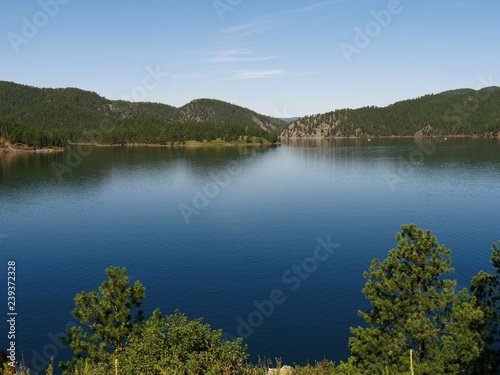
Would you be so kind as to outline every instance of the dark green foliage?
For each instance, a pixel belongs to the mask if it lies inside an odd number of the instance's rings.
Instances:
[[[476,298],[485,316],[484,322],[477,328],[486,347],[480,358],[476,362],[474,370],[478,374],[496,374],[500,373],[500,351],[498,346],[500,342],[500,251],[497,244],[493,244],[493,253],[491,259],[492,264],[496,271],[492,274],[481,270],[473,279],[471,285],[471,291]]]
[[[278,136],[276,132],[272,132],[271,134],[270,132],[270,136],[269,141],[272,143],[276,143],[278,140]]]
[[[69,142],[84,142],[118,144],[131,143],[166,144],[191,140],[206,140],[225,139],[229,142],[236,140],[245,133],[245,126],[250,129],[250,135],[269,139],[268,131],[279,131],[287,124],[280,120],[258,114],[245,108],[216,100],[204,99],[194,101],[180,108],[157,103],[140,103],[108,100],[94,93],[73,88],[61,89],[42,89],[0,81],[0,116],[2,136],[14,143],[23,143],[34,147],[63,146]]]
[[[497,136],[500,131],[500,87],[491,87],[476,91],[470,89],[456,90],[432,95],[428,95],[415,99],[402,101],[383,108],[373,106],[356,109],[342,109],[327,113],[304,117],[288,125],[283,131],[282,136],[290,136],[295,133],[300,136],[307,136],[317,133],[320,125],[329,125],[317,134],[325,137],[334,136],[355,136],[359,137],[380,136],[413,136],[468,135]]]
[[[64,147],[68,136],[68,134],[62,130],[56,129],[45,130],[31,127],[31,128],[21,124],[11,124],[0,121],[0,137],[4,138],[14,144],[23,144],[33,148],[50,147]]]
[[[282,120],[259,114],[249,109],[218,100],[212,99],[197,99],[179,108],[179,114],[178,119],[183,123],[194,123],[200,121],[213,124],[237,124],[243,126],[263,128],[268,132],[281,130],[286,126],[286,122]]]
[[[350,329],[355,336],[349,340],[354,362],[362,372],[367,374],[382,373],[386,367],[393,371],[407,371],[409,367],[409,351],[413,350],[415,354],[414,364],[415,374],[454,374],[465,373],[483,349],[479,333],[475,328],[483,322],[483,313],[476,303],[475,297],[469,295],[465,289],[455,294],[455,280],[447,279],[443,275],[453,272],[450,256],[451,251],[440,245],[435,237],[412,224],[403,226],[401,233],[397,234],[398,246],[390,251],[386,261],[373,260],[370,270],[363,275],[368,280],[363,291],[372,306],[371,310],[359,313],[369,325],[365,328],[359,327]]]
[[[350,328],[354,336],[348,341],[353,354],[347,362],[336,366],[333,362],[325,360],[314,365],[294,366],[292,374],[340,374],[347,375],[370,374],[499,374],[499,369],[500,265],[500,251],[494,243],[491,261],[496,273],[481,272],[472,280],[471,295],[464,289],[455,293],[456,282],[444,276],[453,272],[450,256],[451,251],[440,244],[430,231],[424,231],[412,224],[404,225],[397,235],[398,244],[383,262],[374,258],[369,271],[363,274],[367,281],[363,292],[370,301],[372,309],[359,313],[367,323],[366,327]],[[268,373],[268,367],[281,367],[281,361],[260,363],[256,365],[245,363],[248,355],[241,339],[227,341],[223,339],[221,330],[214,330],[200,319],[191,321],[179,311],[165,318],[157,308],[147,320],[138,309],[145,295],[145,289],[138,280],[131,288],[125,268],[111,267],[105,270],[109,278],[100,285],[99,292],[82,292],[76,296],[73,316],[83,324],[70,329],[64,343],[73,349],[74,355],[72,362],[61,363],[66,375],[75,374],[160,374],[255,375]],[[26,374],[21,370],[0,369],[0,374]]]
[[[82,292],[75,297],[76,307],[71,314],[83,325],[69,328],[68,337],[62,341],[73,349],[74,355],[71,362],[63,362],[59,365],[65,370],[64,374],[82,373],[108,373],[113,369],[120,369],[120,373],[133,374],[238,374],[247,358],[246,347],[242,345],[242,340],[227,341],[222,338],[222,331],[212,330],[208,324],[204,324],[201,319],[189,321],[186,316],[178,311],[164,319],[158,309],[145,321],[140,310],[132,317],[133,310],[140,306],[145,295],[145,289],[138,280],[131,288],[125,268],[111,267],[105,270],[109,278],[99,286],[99,292]]]
[[[71,314],[84,326],[74,326],[70,328],[63,343],[74,350],[73,362],[61,363],[61,367],[70,370],[72,366],[80,364],[88,360],[93,364],[108,364],[113,353],[121,352],[128,342],[132,334],[137,334],[140,323],[143,319],[142,311],[138,310],[132,315],[134,309],[140,306],[145,295],[145,289],[138,280],[131,288],[125,269],[117,267],[111,267],[105,270],[109,280],[104,281],[99,288],[99,292],[82,292],[75,297],[75,308]]]
[[[124,351],[117,357],[121,369],[128,374],[161,374],[160,370],[168,374],[238,374],[247,358],[246,347],[241,344],[241,339],[234,341],[225,341],[222,337],[222,331],[213,330],[208,324],[204,324],[201,319],[189,321],[185,315],[178,311],[163,319],[160,311],[156,310],[153,314],[142,326],[138,335],[134,336]]]

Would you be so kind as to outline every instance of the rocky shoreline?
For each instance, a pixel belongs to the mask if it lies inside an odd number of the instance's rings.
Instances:
[[[36,148],[30,147],[26,145],[15,145],[3,138],[0,138],[0,154],[4,154],[33,153],[48,153],[64,151],[64,148]]]

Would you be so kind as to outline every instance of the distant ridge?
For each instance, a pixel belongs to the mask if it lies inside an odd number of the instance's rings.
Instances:
[[[201,99],[195,100],[179,108],[161,103],[139,102],[106,99],[96,93],[75,88],[38,88],[0,80],[0,136],[9,141],[16,147],[33,149],[65,147],[69,143],[84,143],[118,145],[134,144],[161,145],[186,145],[187,141],[208,142],[216,141],[217,144],[271,144],[277,141],[278,135],[287,123],[282,120],[263,115],[246,108],[218,100],[210,99]]]
[[[289,118],[281,118],[279,119],[287,123],[290,123],[299,119],[301,117],[293,117]]]
[[[306,117],[279,119],[263,115],[246,108],[215,99],[197,99],[178,108],[167,104],[106,99],[96,93],[75,88],[65,88],[59,89],[39,88],[0,80],[0,135],[16,143],[62,147],[68,142],[80,142],[84,133],[96,134],[97,143],[123,144],[128,143],[173,144],[190,140],[211,140],[220,139],[231,142],[252,141],[252,137],[275,139],[277,132],[282,139],[297,138],[419,136],[467,136],[498,137],[500,133],[500,88],[494,86],[476,90],[465,88],[457,89],[397,102],[382,108],[372,106],[356,109],[342,109]],[[102,123],[110,124],[114,131],[99,138]]]
[[[76,88],[39,88],[0,80],[0,120],[11,122],[18,122],[27,126],[50,127],[59,126],[63,121],[67,125],[84,122],[94,123],[107,119],[115,120],[148,118],[157,121],[177,123],[198,123],[223,124],[255,127],[267,131],[280,131],[286,125],[285,121],[260,114],[249,109],[229,103],[213,99],[202,99],[194,100],[179,108],[165,104],[146,102],[131,102],[120,100],[110,100],[103,97],[94,92],[86,91]]]
[[[450,90],[437,94],[426,95],[419,98],[401,101],[383,108],[373,106],[356,109],[342,109],[326,113],[303,117],[287,125],[281,134],[282,138],[365,137],[410,136],[420,137],[449,135],[454,136],[500,137],[500,87],[485,87],[481,90],[465,89]]]
[[[461,88],[463,89],[458,89],[445,91],[440,94],[443,94],[458,95],[467,94],[475,91],[475,90],[468,88]]]

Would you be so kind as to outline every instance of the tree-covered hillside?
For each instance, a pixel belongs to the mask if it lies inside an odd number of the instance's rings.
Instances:
[[[207,123],[228,124],[235,124],[252,127],[258,127],[267,131],[278,131],[284,128],[286,122],[282,120],[259,114],[249,109],[218,100],[210,99],[197,99],[179,108],[178,120],[183,123],[189,123],[202,121]]]
[[[219,138],[232,141],[248,136],[252,136],[266,139],[275,138],[270,132],[279,133],[286,124],[284,121],[261,115],[248,109],[220,101],[208,99],[196,100],[180,108],[158,103],[139,103],[120,100],[114,101],[102,97],[95,93],[74,88],[56,89],[37,88],[10,82],[0,81],[0,135],[13,142],[27,144],[34,147],[55,146],[62,146],[68,142],[91,142],[120,144],[125,143],[139,143],[162,144],[192,140],[213,140]]]
[[[481,90],[463,89],[449,91],[438,94],[428,95],[416,99],[401,101],[384,108],[374,107],[366,107],[358,109],[342,109],[327,113],[304,117],[288,125],[280,135],[285,138],[324,137],[336,137],[407,136],[460,135],[498,136],[500,131],[500,87],[489,87]]]

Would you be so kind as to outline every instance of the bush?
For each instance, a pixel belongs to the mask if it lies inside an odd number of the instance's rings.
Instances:
[[[142,326],[139,334],[134,337],[124,351],[117,356],[122,371],[128,374],[174,374],[238,374],[247,358],[246,348],[239,339],[231,342],[223,339],[221,330],[214,330],[200,319],[190,321],[184,314],[179,311],[162,319],[161,311],[157,309],[153,314]]]

